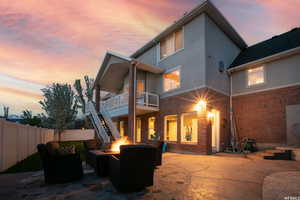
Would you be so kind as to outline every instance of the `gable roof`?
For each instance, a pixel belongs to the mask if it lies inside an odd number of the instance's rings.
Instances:
[[[230,69],[232,69],[242,65],[267,58],[271,56],[274,56],[281,53],[298,48],[300,47],[300,28],[295,28],[295,29],[277,36],[275,36],[268,40],[259,43],[249,47],[242,51],[238,56],[233,62],[229,68]]]
[[[246,42],[243,39],[222,14],[213,4],[210,0],[205,0],[204,2],[192,10],[174,23],[168,27],[158,35],[135,52],[130,57],[136,58],[138,57],[148,50],[154,46],[159,43],[159,41],[176,30],[177,29],[183,26],[191,21],[200,15],[204,13],[208,15],[223,31],[236,45],[242,49],[246,48],[247,46]]]

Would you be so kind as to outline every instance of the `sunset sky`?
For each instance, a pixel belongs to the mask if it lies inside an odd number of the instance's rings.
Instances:
[[[181,16],[201,2],[201,0],[82,0],[0,0],[0,116],[2,112],[2,105],[8,105],[11,109],[11,114],[19,114],[20,110],[30,109],[37,113],[42,111],[38,102],[41,98],[41,88],[54,82],[65,82],[72,83],[76,79],[88,75],[94,78],[107,49],[127,55],[132,53]],[[242,36],[249,45],[253,44],[289,30],[300,25],[300,0],[212,0],[213,2]]]

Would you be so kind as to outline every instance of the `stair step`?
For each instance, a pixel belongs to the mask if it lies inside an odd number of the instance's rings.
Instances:
[[[276,149],[271,149],[269,150],[265,150],[264,152],[268,153],[272,153],[272,154],[276,153],[280,153],[285,151],[284,150]]]

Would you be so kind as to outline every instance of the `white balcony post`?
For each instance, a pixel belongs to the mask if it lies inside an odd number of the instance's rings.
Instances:
[[[129,139],[133,142],[135,142],[135,138],[136,122],[136,67],[137,63],[136,62],[132,62],[131,64],[130,62],[129,77],[129,96],[128,101],[129,99],[128,106],[128,133]]]
[[[149,93],[145,92],[146,96],[146,106],[150,105],[149,104]]]

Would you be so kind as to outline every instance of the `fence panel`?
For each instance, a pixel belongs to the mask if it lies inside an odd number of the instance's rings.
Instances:
[[[29,126],[11,122],[9,122],[3,119],[0,119],[0,172],[10,167],[20,161],[23,160],[37,151],[37,147],[36,149],[37,144],[41,143],[45,143],[54,140],[54,131],[49,129],[44,129],[36,127]]]
[[[95,134],[94,129],[87,129],[83,130],[79,129],[80,130],[68,130],[64,131],[61,135],[61,141],[77,141],[90,140],[95,138]]]

